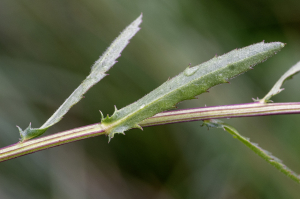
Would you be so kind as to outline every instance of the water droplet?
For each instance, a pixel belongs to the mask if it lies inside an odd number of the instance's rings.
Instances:
[[[195,74],[195,72],[200,68],[196,66],[192,67],[189,67],[185,69],[184,73],[186,76],[190,76],[194,74]]]
[[[144,108],[146,106],[144,104],[140,106],[140,109]]]

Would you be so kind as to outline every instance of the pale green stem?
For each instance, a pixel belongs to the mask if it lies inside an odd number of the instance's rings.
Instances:
[[[293,114],[300,113],[300,102],[295,102],[293,103],[272,103],[266,104],[256,103],[240,104],[221,106],[196,108],[192,109],[170,111],[161,113],[158,114],[141,122],[139,125],[143,127],[181,122],[195,121],[200,120],[224,118],[244,117],[270,115]],[[105,128],[99,123],[81,127],[74,129],[39,138],[24,142],[20,142],[0,149],[0,162],[28,154],[45,149],[80,140],[87,138],[105,134]]]
[[[293,114],[300,113],[300,102],[288,103],[270,103],[264,104],[257,102],[253,103],[239,104],[210,107],[205,107],[179,110],[163,112],[158,114],[139,123],[142,127],[167,124],[172,123],[194,121],[212,119],[242,117],[261,116],[268,115],[289,114]]]
[[[104,134],[106,132],[101,127],[99,124],[93,124],[88,126],[80,127],[75,129],[69,130],[51,135],[31,140],[24,142],[19,142],[17,143],[0,149],[0,162],[28,154],[45,149],[61,145],[79,140],[100,135]]]

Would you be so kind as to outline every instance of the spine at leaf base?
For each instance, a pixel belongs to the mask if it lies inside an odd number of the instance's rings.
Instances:
[[[127,130],[133,128],[140,128],[138,123],[145,119],[150,117],[160,112],[174,108],[177,103],[186,100],[193,99],[198,95],[206,91],[210,88],[218,84],[227,83],[229,79],[233,78],[251,69],[255,65],[264,61],[268,58],[277,53],[280,49],[284,47],[284,43],[278,42],[266,43],[262,42],[239,49],[234,50],[226,54],[214,58],[206,62],[196,66],[187,68],[177,76],[167,81],[157,88],[139,100],[119,110],[116,110],[111,117],[102,118],[101,123],[109,136],[109,139],[113,138],[115,133],[123,133]]]

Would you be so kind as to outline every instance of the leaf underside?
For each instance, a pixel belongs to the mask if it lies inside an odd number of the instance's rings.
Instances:
[[[222,83],[227,83],[229,79],[233,78],[251,69],[255,65],[265,60],[278,52],[285,44],[278,42],[266,43],[262,42],[239,49],[234,50],[226,54],[214,58],[206,62],[196,66],[186,68],[184,72],[166,82],[139,100],[119,110],[116,109],[114,113],[111,117],[107,116],[106,118],[102,117],[101,123],[109,136],[109,141],[117,133],[123,133],[127,130],[133,128],[140,128],[138,123],[145,119],[150,117],[160,112],[174,108],[177,103],[186,100],[193,99],[198,95],[209,90],[209,88]]]
[[[60,121],[65,114],[69,111],[71,107],[80,101],[85,93],[94,85],[97,83],[107,75],[106,72],[117,62],[116,59],[120,56],[122,51],[127,45],[132,37],[140,30],[139,26],[142,21],[142,15],[141,15],[127,27],[121,33],[113,42],[103,54],[95,63],[92,67],[90,73],[82,83],[77,88],[65,101],[47,121],[39,128],[31,128],[31,124],[23,131],[19,126],[18,128],[20,132],[21,138],[21,142],[34,138],[43,134],[47,129],[55,124]]]
[[[266,96],[262,99],[255,100],[253,101],[258,101],[262,103],[273,102],[269,99],[274,96],[278,94],[285,89],[280,87],[285,83],[285,81],[293,78],[293,76],[300,72],[300,62],[299,62],[293,66],[285,73],[281,77],[275,84]]]
[[[226,131],[233,135],[234,138],[236,138],[265,160],[272,165],[277,169],[298,183],[300,183],[300,176],[298,175],[290,169],[285,165],[283,164],[281,160],[274,156],[269,152],[265,150],[258,146],[258,144],[250,142],[250,139],[244,137],[240,135],[236,129],[220,120],[214,119],[210,119],[212,120],[204,120],[203,125],[209,127],[221,128]]]

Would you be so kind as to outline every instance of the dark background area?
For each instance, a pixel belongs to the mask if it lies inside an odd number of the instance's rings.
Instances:
[[[133,38],[122,54],[117,63],[108,73],[110,74],[88,92],[83,100],[71,109],[61,122],[45,133],[50,134],[98,122],[100,118],[99,109],[105,114],[112,114],[115,106],[121,108],[137,100],[167,80],[183,71],[189,64],[196,65],[208,60],[216,54],[221,55],[233,49],[250,45],[264,40],[268,42],[277,41],[287,43],[286,47],[279,53],[264,63],[257,65],[255,69],[232,80],[230,84],[222,85],[212,88],[209,93],[202,94],[197,100],[186,101],[179,104],[178,108],[186,108],[252,102],[251,98],[263,97],[283,73],[299,60],[300,46],[300,1],[296,0],[239,1],[235,0],[222,1],[170,0],[85,0],[53,0],[49,1],[31,0],[0,0],[0,148],[18,142],[19,136],[16,124],[25,129],[31,121],[34,128],[41,126],[89,73],[92,65],[124,28],[143,12],[143,21],[140,32]],[[50,198],[82,199],[105,198],[168,198],[247,199],[262,198],[267,199],[300,198],[299,185],[279,172],[226,132],[220,129],[208,129],[200,127],[201,122],[185,123],[145,128],[144,131],[134,129],[127,132],[126,136],[118,135],[108,144],[108,137],[101,136],[61,146],[0,163],[0,199],[15,198],[37,199]],[[292,169],[300,173],[300,115],[283,115],[251,118],[238,118],[225,121],[237,128],[240,133],[281,159]],[[283,86],[287,89],[274,98],[274,102],[300,101],[299,87],[300,77],[296,77]]]

